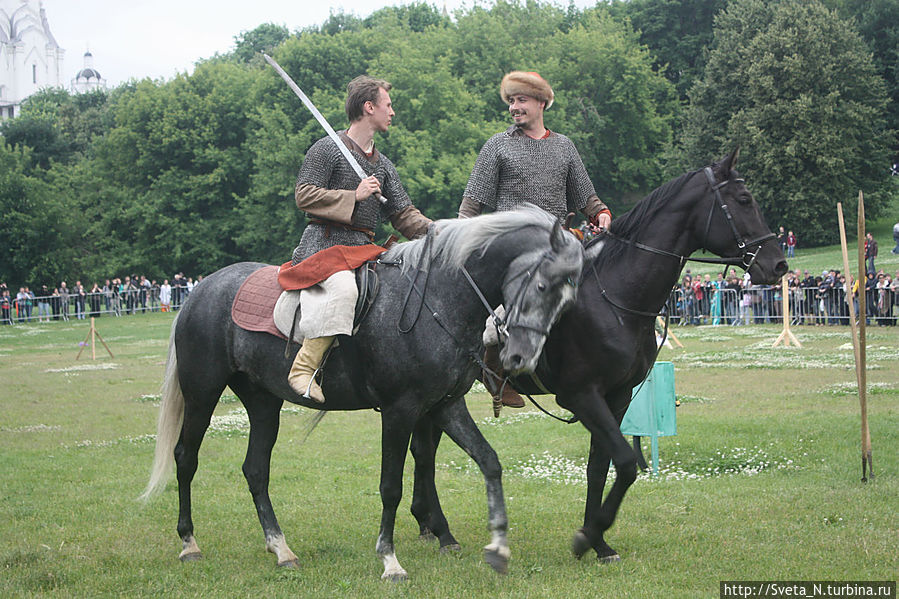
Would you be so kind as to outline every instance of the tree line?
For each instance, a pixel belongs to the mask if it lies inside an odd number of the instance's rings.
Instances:
[[[376,142],[397,166],[413,202],[432,219],[454,216],[477,153],[486,138],[508,126],[506,107],[497,90],[503,74],[514,69],[540,72],[554,87],[557,99],[547,114],[547,126],[573,138],[601,198],[619,215],[664,180],[709,163],[739,144],[741,168],[772,226],[787,225],[809,246],[838,240],[834,204],[843,200],[849,216],[859,188],[865,192],[867,215],[876,218],[898,192],[889,177],[889,162],[899,151],[895,129],[899,128],[899,4],[892,0],[613,0],[584,10],[539,2],[498,0],[492,5],[461,9],[450,15],[425,2],[385,8],[363,17],[337,12],[319,26],[292,32],[282,25],[265,24],[236,36],[233,51],[199,61],[193,72],[165,80],[134,80],[109,90],[77,95],[47,89],[27,99],[18,118],[0,124],[0,279],[15,284],[135,272],[158,278],[178,271],[206,274],[234,261],[249,260],[277,263],[287,260],[306,223],[292,201],[295,178],[306,150],[324,131],[261,57],[262,50],[273,55],[337,129],[347,126],[343,106],[346,82],[364,72],[393,82],[394,126]]]

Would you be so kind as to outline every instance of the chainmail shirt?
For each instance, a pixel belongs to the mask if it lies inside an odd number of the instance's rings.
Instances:
[[[463,195],[497,211],[511,210],[523,202],[531,202],[564,221],[567,213],[583,209],[590,197],[597,194],[574,144],[567,136],[552,132],[544,139],[534,139],[526,135],[515,125],[491,137],[484,145],[479,154]]]
[[[381,221],[390,217],[412,204],[411,200],[402,185],[394,165],[381,153],[376,151],[370,158],[360,152],[357,147],[352,147],[351,152],[367,175],[374,175],[380,183],[383,196],[389,200],[383,205],[373,197],[355,204],[351,223],[353,227],[374,230]],[[297,185],[306,184],[328,189],[355,190],[359,184],[359,177],[347,162],[334,142],[327,136],[314,143],[307,152],[297,179]],[[308,223],[292,256],[292,263],[296,264],[323,249],[336,245],[358,246],[371,242],[365,232],[313,223]]]

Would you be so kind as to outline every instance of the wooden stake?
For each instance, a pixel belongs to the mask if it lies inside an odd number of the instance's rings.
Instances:
[[[791,331],[790,326],[789,298],[788,280],[786,274],[782,278],[782,307],[783,323],[784,327],[781,333],[775,341],[772,347],[776,347],[778,344],[783,343],[785,347],[789,347],[791,342],[797,347],[802,347],[801,344]]]
[[[76,357],[76,360],[80,359],[81,354],[90,340],[91,354],[92,360],[96,360],[95,343],[95,338],[98,338],[110,356],[114,358],[114,356],[97,330],[95,324],[95,318],[91,316],[90,329]]]
[[[847,244],[842,206],[839,201],[837,205],[839,229],[842,253],[843,267],[846,274],[849,287],[848,295],[850,296],[848,304],[850,317],[850,325],[856,370],[857,384],[860,384],[858,365],[860,364],[859,346],[857,334],[856,315],[855,307],[852,295],[852,289],[854,281],[849,268]]]
[[[862,193],[860,189],[858,201],[858,238],[859,292],[859,362],[857,366],[860,408],[861,414],[862,470],[862,481],[867,482],[866,467],[870,472],[870,477],[874,477],[872,461],[872,452],[867,413],[866,386],[866,287],[865,243],[866,239],[864,202]]]
[[[674,342],[675,345],[682,348],[684,347],[682,343],[676,337],[669,327],[667,334],[668,339]],[[664,332],[665,329],[665,321],[660,317],[662,316],[657,316],[657,322]]]

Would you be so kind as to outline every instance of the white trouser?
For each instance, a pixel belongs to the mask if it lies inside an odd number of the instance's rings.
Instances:
[[[300,296],[301,318],[298,327],[298,336],[305,338],[314,338],[343,334],[352,335],[355,306],[358,294],[354,271],[340,271],[314,286],[301,290]]]

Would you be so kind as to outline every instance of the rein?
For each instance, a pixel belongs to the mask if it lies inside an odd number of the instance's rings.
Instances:
[[[451,337],[457,346],[464,349],[464,345],[445,323],[439,313],[430,306],[425,298],[429,280],[430,268],[424,269],[425,263],[429,266],[431,262],[432,233],[429,229],[414,277],[407,272],[405,276],[411,282],[403,302],[397,326],[398,333],[407,334],[413,330],[421,315],[422,307],[427,308],[435,322]],[[511,320],[511,316],[517,312],[528,283],[545,260],[552,259],[552,250],[546,250],[532,266],[513,277],[510,282],[519,277],[523,276],[506,319],[501,318],[490,305],[485,296],[464,265],[461,270],[467,281],[490,316],[501,339],[507,337],[509,328],[523,328],[535,331],[545,336],[549,335],[550,325],[539,327]],[[405,329],[401,324],[413,292],[422,299],[412,323]],[[469,357],[480,367],[495,376],[475,350],[468,350]],[[421,271],[425,271],[424,286],[420,288],[417,282]]]
[[[773,232],[748,241],[738,232],[730,211],[721,194],[720,190],[730,182],[729,179],[716,184],[711,167],[705,167],[703,170],[715,199],[710,208],[707,220],[702,247],[705,251],[708,240],[715,208],[720,207],[730,228],[738,247],[742,254],[736,257],[714,258],[693,257],[672,252],[621,237],[608,230],[603,231],[603,236],[631,245],[639,249],[660,255],[675,258],[679,261],[681,270],[688,261],[729,266],[740,266],[746,271],[754,264],[763,243],[776,237]],[[743,179],[736,179],[735,182],[743,182]]]

